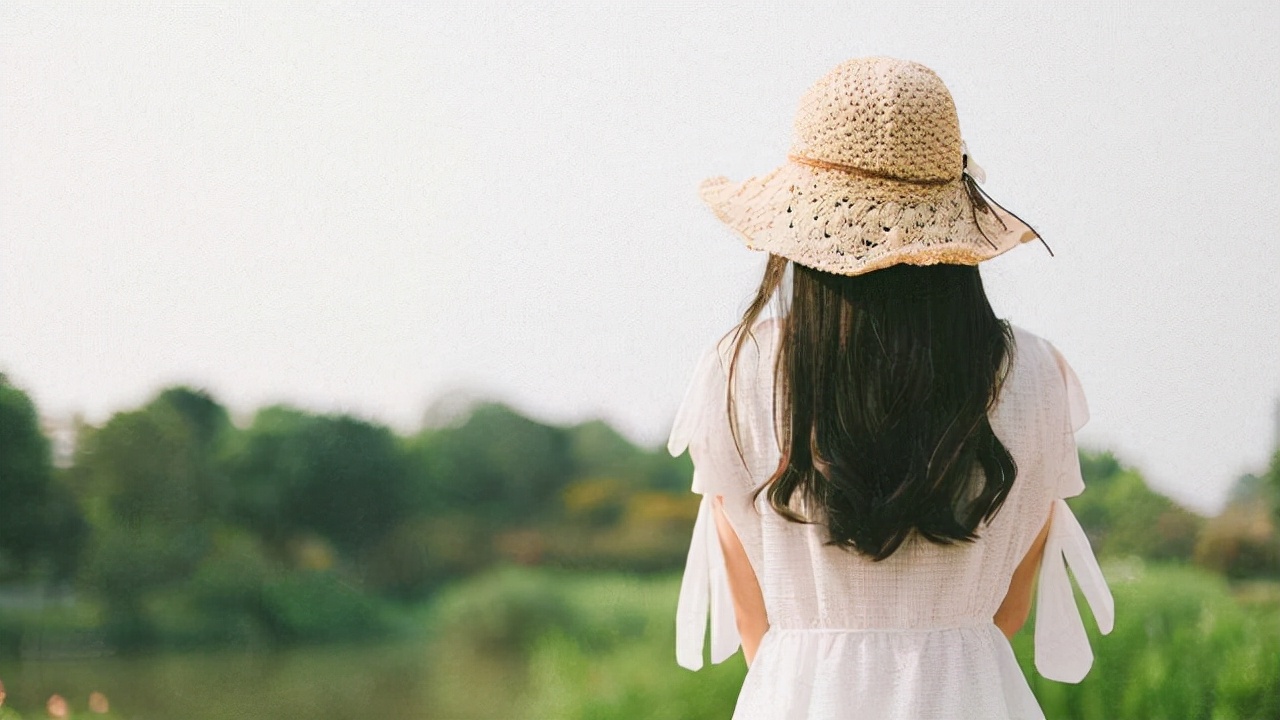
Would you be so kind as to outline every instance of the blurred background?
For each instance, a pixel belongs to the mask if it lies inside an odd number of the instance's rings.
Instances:
[[[695,198],[702,177],[765,173],[785,158],[796,99],[839,61],[873,53],[909,58],[933,67],[953,91],[967,144],[989,175],[984,188],[1042,232],[1056,256],[1030,245],[986,264],[983,277],[999,314],[1050,339],[1068,356],[1088,391],[1093,419],[1080,436],[1088,492],[1072,501],[1116,594],[1116,631],[1094,641],[1096,666],[1080,685],[1055,684],[1034,674],[1029,626],[1013,643],[1048,716],[1066,718],[1280,718],[1280,219],[1274,197],[1280,182],[1280,13],[1272,3],[1016,3],[634,4],[160,4],[4,2],[0,13],[0,718],[726,718],[746,669],[740,656],[693,674],[674,665],[675,598],[696,508],[687,458],[670,458],[661,446],[696,360],[739,316],[763,266]]]

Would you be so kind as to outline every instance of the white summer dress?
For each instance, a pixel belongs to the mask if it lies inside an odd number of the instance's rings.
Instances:
[[[676,625],[677,663],[692,670],[702,668],[704,639],[710,618],[711,661],[718,664],[741,645],[710,502],[722,494],[725,513],[742,542],[762,590],[769,624],[739,694],[733,720],[865,719],[884,720],[1043,719],[1043,714],[1003,633],[992,623],[1013,573],[1052,511],[1053,517],[1038,580],[1034,634],[1036,668],[1045,678],[1076,683],[1089,671],[1093,657],[1067,573],[1068,563],[1103,633],[1110,632],[1114,613],[1112,596],[1081,528],[1063,499],[1084,491],[1074,435],[1089,415],[1077,377],[1056,349],[1038,336],[1015,326],[1012,362],[990,417],[993,429],[1014,457],[1019,472],[1004,504],[975,542],[942,546],[913,537],[888,559],[878,562],[826,544],[822,525],[789,522],[771,510],[765,492],[752,501],[751,492],[768,478],[780,460],[772,416],[773,364],[778,337],[776,320],[759,323],[742,350],[735,376],[735,405],[745,466],[729,430],[726,395],[729,342],[723,341],[704,355],[675,420],[668,447],[674,456],[689,448],[694,465],[693,491],[702,495],[678,602]]]

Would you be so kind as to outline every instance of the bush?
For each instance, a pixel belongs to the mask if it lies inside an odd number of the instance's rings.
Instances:
[[[1131,718],[1183,720],[1234,718],[1268,719],[1280,716],[1280,623],[1275,608],[1246,609],[1234,600],[1223,578],[1184,566],[1145,566],[1137,562],[1110,565],[1105,571],[1115,595],[1117,620],[1110,636],[1099,636],[1091,620],[1085,621],[1097,659],[1089,675],[1078,685],[1056,683],[1039,676],[1033,669],[1031,633],[1025,631],[1014,638],[1014,648],[1035,692],[1049,717],[1094,718]]]
[[[390,609],[352,585],[333,571],[301,571],[268,581],[262,588],[262,616],[268,630],[275,640],[286,642],[306,642],[374,639],[388,634],[395,625],[390,614]]]
[[[525,716],[601,720],[648,717],[721,718],[730,715],[746,670],[740,655],[692,674],[675,664],[673,618],[679,579],[554,573],[523,570],[489,577],[452,598],[449,612],[438,617],[460,629],[460,638],[473,626],[488,645],[518,644],[528,658],[520,708]],[[1117,618],[1114,633],[1100,638],[1086,617],[1097,659],[1087,679],[1074,686],[1040,678],[1032,664],[1032,620],[1013,643],[1020,662],[1048,717],[1088,719],[1141,718],[1145,720],[1270,720],[1280,716],[1280,614],[1274,601],[1237,602],[1223,579],[1190,567],[1152,565],[1134,561],[1105,568],[1116,598]]]
[[[527,692],[521,703],[532,717],[553,717],[568,720],[628,720],[639,718],[723,719],[731,713],[747,668],[739,655],[695,673],[675,665],[673,616],[679,578],[667,577],[643,580],[624,575],[581,575],[565,586],[580,621],[574,628],[553,630],[539,638],[530,656]]]
[[[1280,577],[1280,534],[1273,520],[1270,506],[1260,501],[1230,503],[1222,512],[1207,523],[1195,546],[1194,559],[1198,565],[1235,579],[1255,577]]]
[[[481,652],[512,656],[523,656],[543,633],[574,626],[575,617],[565,589],[552,573],[516,567],[502,567],[447,588],[436,600],[431,611],[431,626],[441,641],[476,645]]]

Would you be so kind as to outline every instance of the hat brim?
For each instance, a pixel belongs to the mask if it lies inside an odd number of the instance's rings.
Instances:
[[[897,264],[979,264],[1038,237],[1030,227],[994,203],[988,203],[986,209],[974,208],[962,179],[933,186],[865,176],[789,162],[767,174],[736,183],[720,176],[703,181],[698,192],[719,219],[739,234],[749,248],[783,256],[804,266],[837,274],[856,275]]]

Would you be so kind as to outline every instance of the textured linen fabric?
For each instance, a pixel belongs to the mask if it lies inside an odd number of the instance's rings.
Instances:
[[[722,662],[740,645],[711,503],[716,494],[724,497],[724,512],[741,540],[764,595],[769,626],[743,684],[733,718],[769,720],[859,718],[917,720],[971,718],[1044,718],[1006,639],[992,621],[1017,566],[1052,512],[1053,518],[1039,577],[1035,633],[1036,667],[1047,678],[1076,683],[1089,671],[1092,655],[1067,574],[1068,563],[1103,633],[1111,631],[1113,600],[1087,540],[1063,499],[1084,491],[1073,434],[1089,417],[1076,374],[1050,343],[1016,326],[1009,372],[990,416],[992,427],[1018,463],[1018,476],[1003,506],[974,542],[943,546],[912,537],[892,557],[877,563],[849,551],[825,545],[822,525],[791,523],[771,510],[765,492],[753,499],[753,491],[770,477],[780,459],[773,414],[773,361],[778,340],[776,320],[759,322],[743,348],[735,374],[734,407],[742,453],[735,445],[728,418],[727,383],[730,343],[723,341],[703,355],[674,423],[667,449],[676,456],[688,448],[694,463],[693,491],[702,495],[677,608],[677,663],[691,670],[701,668],[709,615],[712,663]]]

